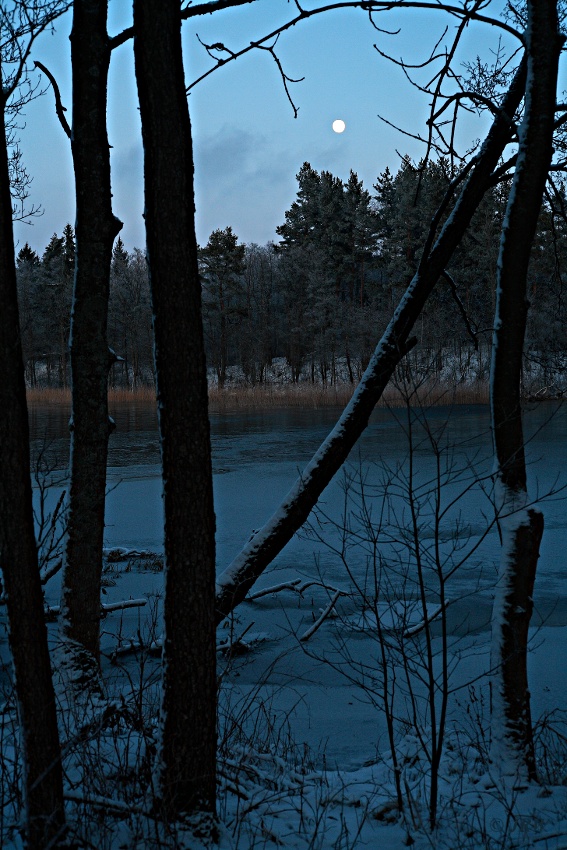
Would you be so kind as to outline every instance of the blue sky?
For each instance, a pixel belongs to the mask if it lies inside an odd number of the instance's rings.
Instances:
[[[283,34],[276,49],[288,76],[305,80],[290,87],[300,114],[295,119],[272,57],[264,51],[255,51],[217,70],[194,89],[189,98],[194,137],[196,176],[197,238],[203,244],[213,229],[231,225],[241,241],[263,243],[276,238],[275,229],[297,193],[295,175],[305,160],[346,180],[352,167],[369,189],[386,166],[396,171],[400,153],[419,157],[424,148],[381,122],[379,114],[398,125],[424,133],[429,102],[409,85],[400,69],[378,55],[373,45],[412,62],[422,62],[448,25],[449,32],[441,44],[447,44],[457,22],[438,11],[419,12],[408,10],[379,16],[380,27],[401,31],[396,35],[381,34],[371,27],[367,14],[359,10],[341,10],[318,15]],[[21,141],[26,165],[33,179],[30,201],[41,205],[45,213],[30,226],[16,225],[16,238],[20,247],[26,240],[41,253],[52,234],[74,220],[73,177],[69,143],[57,121],[50,91],[27,107]],[[142,154],[131,41],[113,52],[109,82],[109,138],[111,146],[114,211],[124,222],[122,237],[128,249],[144,246]],[[207,43],[222,42],[234,51],[269,32],[296,13],[295,3],[285,0],[258,0],[250,5],[185,21],[183,29],[187,84],[213,65],[196,36]],[[60,19],[54,34],[45,34],[37,41],[31,58],[45,63],[58,79],[64,104],[71,108],[69,38],[71,16]],[[498,31],[483,25],[473,25],[467,35],[461,55],[462,61],[480,54],[489,61],[498,43]],[[110,0],[109,32],[114,35],[131,22],[131,0]],[[485,119],[474,119],[463,126],[464,137],[473,139],[483,134]],[[334,118],[342,118],[348,126],[342,135],[331,130]],[[302,3],[308,10],[322,4],[313,0]]]

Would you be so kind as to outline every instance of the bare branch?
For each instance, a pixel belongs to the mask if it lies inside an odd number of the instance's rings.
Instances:
[[[553,198],[546,187],[546,196],[552,212],[552,222],[554,227],[554,220],[557,216],[561,218],[567,223],[567,208],[565,202],[564,194],[557,187],[551,175],[548,175],[547,181],[553,189]],[[556,244],[556,240],[554,238],[554,244]]]
[[[473,91],[461,91],[447,97],[444,104],[427,120],[427,124],[434,124],[434,123],[452,103],[458,102],[464,99],[468,99],[474,102],[477,102],[486,106],[495,116],[498,108],[492,100],[484,96]]]
[[[523,37],[516,29],[502,21],[483,15],[476,11],[468,9],[464,6],[460,7],[438,2],[422,2],[411,0],[395,0],[391,2],[372,0],[348,0],[327,4],[311,10],[304,10],[296,0],[295,4],[298,11],[297,15],[262,38],[249,44],[240,50],[232,52],[230,56],[214,66],[194,80],[187,88],[188,92],[222,65],[235,60],[266,43],[272,41],[279,35],[295,26],[299,23],[319,14],[342,9],[361,9],[370,15],[402,8],[427,9],[446,12],[468,22],[472,20],[489,24],[495,27],[502,29],[523,42]],[[371,17],[372,24],[378,29],[374,22]],[[195,9],[200,7],[191,7]]]
[[[490,186],[495,186],[509,178],[509,172],[511,168],[515,166],[517,159],[517,154],[515,154],[504,162],[494,171],[491,179]]]
[[[454,197],[457,189],[468,176],[472,169],[476,166],[479,156],[474,156],[463,167],[461,171],[451,180],[431,222],[426,240],[423,249],[419,269],[424,268],[435,240],[440,223],[448,208],[451,201]]]
[[[54,92],[56,112],[62,127],[68,138],[71,139],[71,131],[65,115],[66,109],[62,104],[59,87],[56,80],[52,74],[43,63],[35,60],[34,66],[45,74],[48,78],[52,86]]]
[[[297,118],[298,112],[298,108],[293,101],[289,90],[288,83],[297,83],[303,81],[305,77],[294,79],[285,74],[279,58],[275,52],[275,45],[279,36],[279,34],[273,45],[269,47],[258,45],[259,49],[268,51],[274,60],[280,74],[286,95],[291,106],[294,112],[294,118]]]
[[[460,241],[487,188],[487,184],[508,142],[510,133],[509,123],[500,114],[494,118],[492,126],[448,216],[429,254],[427,263],[418,268],[371,359],[366,371],[338,423],[304,470],[280,506],[261,530],[256,533],[232,563],[218,578],[217,595],[217,622],[221,621],[243,599],[258,577],[304,523],[323,490],[340,467],[367,424],[370,415],[399,362],[416,341],[409,337],[414,323],[429,295],[449,261],[455,247]],[[526,83],[526,63],[522,60],[504,103],[506,116],[515,113],[523,97]]]
[[[451,69],[451,64],[462,36],[470,18],[463,18],[458,27],[450,49],[446,56],[445,63],[438,75],[435,89],[431,105],[431,111],[434,115],[436,105],[441,96],[441,90],[444,80],[449,76],[453,76]],[[433,140],[434,120],[433,118],[428,122],[429,130],[429,142],[426,157],[426,161],[428,160]],[[452,160],[455,155],[453,144],[457,114],[455,110],[451,138],[451,142],[448,146]],[[476,2],[471,10],[471,15],[481,7],[482,0],[476,0]]]
[[[62,15],[71,7],[72,3],[61,0],[47,0],[47,2],[35,3],[31,11],[23,4],[15,4],[9,11],[4,8],[0,9],[1,32],[6,31],[7,35],[0,43],[0,54],[2,58],[2,69],[3,75],[0,91],[0,102],[5,105],[21,83],[33,44],[38,35],[51,26],[56,19]],[[15,66],[13,71],[9,74],[4,70],[8,66]]]
[[[459,295],[456,284],[452,276],[445,270],[442,271],[442,276],[449,284],[452,294],[461,316],[465,324],[468,333],[474,345],[475,350],[478,351],[478,328],[473,330],[464,305]]]
[[[205,15],[231,8],[248,5],[259,0],[210,0],[210,2],[199,3],[197,6],[190,3],[186,7],[181,9],[181,20],[186,20],[193,17]],[[124,29],[121,33],[120,33],[110,39],[110,48],[111,50],[123,44],[134,37],[134,26]]]

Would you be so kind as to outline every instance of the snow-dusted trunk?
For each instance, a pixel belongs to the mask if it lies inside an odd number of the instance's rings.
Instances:
[[[418,270],[409,285],[372,357],[359,385],[337,424],[303,472],[277,512],[253,538],[219,578],[217,586],[217,617],[219,621],[229,614],[244,598],[252,585],[303,524],[325,488],[342,465],[366,426],[373,410],[400,360],[412,345],[409,335],[427,299],[461,239],[490,182],[492,174],[512,133],[511,121],[523,97],[525,86],[525,61],[522,61],[502,105],[478,154],[470,164],[465,176],[452,187],[457,195],[451,212],[436,238],[434,225],[431,239],[426,246]],[[448,194],[447,204],[453,200]]]
[[[63,632],[66,638],[86,649],[90,658],[98,662],[100,619],[100,583],[102,566],[107,451],[110,432],[107,397],[108,372],[113,359],[108,349],[107,324],[110,272],[113,242],[122,224],[112,215],[109,148],[106,125],[107,80],[110,52],[107,30],[107,0],[77,0],[74,4],[71,43],[73,82],[73,109],[72,146],[76,192],[76,256],[71,331],[72,413],[70,467],[70,497],[63,583]]]
[[[0,278],[1,323],[0,328],[0,482],[0,566],[4,581],[9,622],[9,639],[13,663],[24,760],[24,790],[26,810],[26,828],[28,847],[37,849],[47,847],[63,832],[65,823],[60,755],[53,688],[34,531],[29,455],[28,419],[19,321],[8,160],[5,142],[4,101],[0,105]]]
[[[216,651],[214,605],[215,535],[206,370],[201,310],[201,293],[195,232],[192,139],[183,70],[179,0],[134,0],[135,60],[144,149],[145,216],[154,326],[155,359],[162,461],[165,522],[165,589],[161,739],[158,754],[158,792],[168,818],[184,813],[215,813],[216,784]]]
[[[493,611],[492,640],[493,698],[492,754],[495,763],[507,774],[535,776],[535,768],[527,675],[527,651],[528,631],[533,605],[532,596],[540,543],[543,532],[543,514],[534,507],[529,507],[520,396],[522,358],[527,314],[527,278],[529,259],[552,153],[558,62],[562,41],[558,29],[557,0],[529,0],[528,5],[528,24],[526,32],[527,74],[524,117],[519,130],[519,147],[517,163],[502,230],[497,275],[495,323],[491,373],[491,409],[495,454],[497,507],[502,531],[502,547],[498,582]]]

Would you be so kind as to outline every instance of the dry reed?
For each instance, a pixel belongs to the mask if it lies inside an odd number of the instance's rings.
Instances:
[[[311,384],[287,384],[281,385],[265,384],[253,386],[231,386],[221,389],[213,385],[209,390],[209,406],[212,413],[225,413],[263,409],[290,408],[298,407],[308,409],[346,406],[355,387],[347,382],[330,386]],[[415,392],[415,402],[425,406],[476,404],[488,404],[489,391],[487,382],[478,382],[472,385],[445,386],[433,381],[421,385]],[[30,407],[58,405],[70,407],[71,401],[69,388],[28,388],[27,396]],[[155,404],[155,391],[153,387],[145,386],[132,390],[124,388],[110,388],[109,393],[109,404]],[[390,383],[379,403],[380,407],[398,407],[404,405],[404,390]]]
[[[49,406],[54,405],[71,406],[71,388],[35,387],[27,389],[27,401],[30,406]],[[155,391],[153,387],[143,386],[133,390],[126,388],[115,387],[109,389],[108,394],[109,403],[126,404],[130,402],[139,403],[155,403]]]
[[[214,386],[209,389],[209,405],[211,412],[218,413],[263,409],[300,407],[310,409],[331,407],[344,408],[356,387],[348,382],[329,386],[313,384],[257,385],[252,387],[240,386],[233,386],[220,389]],[[435,381],[420,385],[413,396],[415,403],[425,406],[487,404],[489,400],[488,382],[478,382],[473,385],[444,386]],[[405,405],[405,391],[391,383],[378,403],[378,407],[399,407]]]

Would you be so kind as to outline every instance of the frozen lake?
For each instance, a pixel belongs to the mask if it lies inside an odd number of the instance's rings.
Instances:
[[[427,411],[427,429],[419,420],[413,423],[413,475],[422,537],[434,537],[431,525],[438,450],[440,475],[443,482],[441,508],[448,508],[439,525],[448,565],[459,561],[457,555],[449,556],[447,546],[459,528],[462,542],[475,551],[451,581],[456,595],[475,591],[473,628],[487,619],[498,548],[497,529],[489,526],[492,519],[490,497],[491,444],[488,409],[482,405],[450,408],[436,407]],[[225,568],[249,538],[270,516],[336,421],[339,410],[274,410],[211,417],[217,538],[217,562],[219,571]],[[364,436],[349,458],[348,464],[322,496],[317,527],[335,548],[341,543],[341,532],[332,524],[345,525],[345,475],[352,479],[352,496],[347,507],[352,528],[347,559],[356,572],[366,568],[365,548],[355,545],[356,514],[360,512],[360,480],[363,476],[375,527],[383,504],[384,483],[389,480],[388,518],[382,520],[381,549],[388,558],[403,559],[400,547],[387,542],[409,524],[408,492],[409,446],[407,417],[403,410],[390,411],[377,409]],[[157,423],[152,406],[123,404],[112,410],[117,426],[110,443],[105,545],[161,551],[163,547],[161,493]],[[567,599],[564,558],[567,521],[563,492],[544,498],[552,491],[558,491],[567,481],[567,406],[544,403],[526,410],[526,432],[531,494],[543,497],[546,525],[536,585],[536,607],[540,615],[553,624],[567,624]],[[301,534],[281,553],[262,583],[272,583],[291,573],[309,577],[319,572],[331,583],[348,583],[344,562],[326,546]],[[31,421],[34,450],[46,439],[60,469],[67,463],[67,412],[59,408],[35,409]],[[453,615],[455,623],[464,615],[462,608]]]
[[[337,606],[338,618],[328,620],[307,645],[298,641],[328,602],[330,591],[314,586],[301,598],[288,591],[241,604],[232,625],[235,631],[263,637],[253,652],[234,661],[223,676],[225,698],[234,702],[256,700],[279,717],[291,717],[295,738],[344,766],[358,766],[385,744],[383,718],[369,703],[364,691],[344,674],[345,648],[351,661],[361,664],[377,656],[376,632],[361,627],[360,614],[374,591],[375,564],[382,570],[382,599],[415,598],[415,559],[407,533],[410,523],[408,496],[409,464],[408,422],[403,411],[376,410],[365,434],[351,454],[347,467],[326,490],[312,519],[313,533],[303,532],[290,543],[259,581],[256,589],[285,581],[316,578],[350,593]],[[492,457],[487,407],[431,408],[424,423],[413,421],[413,495],[429,600],[435,603],[439,587],[433,560],[437,553],[446,573],[463,562],[447,581],[448,619],[457,688],[488,671],[488,631],[499,544],[490,498]],[[293,409],[211,417],[219,572],[226,567],[248,539],[269,517],[334,424],[340,411]],[[155,413],[147,406],[124,405],[112,411],[117,424],[110,446],[105,545],[158,551],[162,550],[162,519],[158,437]],[[564,560],[567,518],[562,492],[542,501],[546,525],[536,584],[534,625],[567,626],[567,596]],[[525,411],[531,493],[543,496],[564,486],[567,463],[567,406],[543,404]],[[563,628],[537,631],[532,679],[535,716],[545,707],[563,705],[566,666],[549,662],[549,648]],[[67,463],[67,413],[53,409],[34,412],[31,425],[35,451],[46,438],[61,470]],[[161,592],[164,574],[128,572],[116,576],[116,585],[108,589],[107,601]],[[105,618],[102,641],[103,653],[111,652],[118,634],[135,636],[143,624],[143,608]],[[368,527],[373,534],[380,525],[375,551],[361,532],[360,478],[364,480]],[[444,485],[440,491],[438,535],[433,532],[437,470]],[[48,602],[58,602],[56,582],[47,591]],[[345,500],[345,474],[350,481],[351,496]],[[60,490],[57,486],[49,498],[56,499]]]

